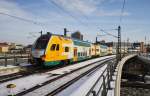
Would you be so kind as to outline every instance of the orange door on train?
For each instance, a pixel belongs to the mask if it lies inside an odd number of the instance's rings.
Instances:
[[[73,61],[77,61],[78,56],[77,55],[77,48],[75,46],[74,51],[74,56]]]

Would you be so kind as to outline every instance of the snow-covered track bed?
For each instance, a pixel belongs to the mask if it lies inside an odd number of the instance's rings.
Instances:
[[[8,74],[8,75],[2,75],[2,76],[0,76],[0,84],[8,81],[11,81],[16,79],[22,78],[33,74],[36,74],[36,73],[42,73],[42,72],[51,71],[47,69],[43,69],[44,68],[38,67],[38,66],[30,66],[30,67],[26,68],[27,70],[22,70],[16,73]],[[24,68],[23,69],[24,69]],[[56,68],[55,68],[56,69]],[[51,69],[52,70],[52,69]],[[53,70],[54,70],[54,69]]]
[[[70,96],[72,92],[65,93],[67,92],[66,89],[72,89],[72,85],[73,86],[76,86],[72,84],[74,84],[75,83],[81,80],[81,81],[87,76],[93,75],[97,70],[101,70],[102,72],[106,70],[107,63],[113,59],[108,59],[110,60],[106,60],[95,63],[95,67],[94,65],[92,66],[87,67],[87,69],[79,70],[78,72],[71,74],[70,75],[72,76],[67,76],[66,79],[67,77],[71,80],[68,80],[68,82],[64,82],[63,85],[62,85],[53,91],[52,91],[45,95],[45,94],[43,95],[47,96],[55,96],[57,95],[60,96],[58,95],[63,96]],[[78,93],[77,95],[74,96],[79,96],[79,95]],[[79,86],[79,82],[77,85],[78,86]],[[69,77],[73,76],[72,77],[72,78]],[[84,96],[82,95],[80,95],[80,96]],[[90,81],[89,83],[91,83]],[[70,86],[71,88],[69,88]],[[44,94],[40,94],[42,95]],[[40,96],[39,94],[38,96]],[[63,91],[65,92],[62,92]]]
[[[35,91],[39,89],[43,89],[41,88],[49,84],[51,85],[51,83],[54,84],[51,82],[57,81],[58,77],[60,79],[63,77],[67,77],[64,75],[69,74],[71,74],[73,72],[81,69],[87,66],[94,66],[96,62],[101,62],[107,59],[110,59],[115,57],[114,54],[113,56],[109,56],[97,58],[96,59],[88,60],[84,62],[78,63],[80,64],[75,64],[65,67],[50,71],[48,71],[44,73],[38,73],[24,77],[25,78],[21,78],[14,80],[2,83],[1,85],[0,83],[0,87],[2,90],[0,92],[0,96],[6,96],[11,93],[8,93],[8,88],[7,90],[6,85],[11,84],[9,83],[17,85],[15,86],[17,87],[13,89],[13,94],[17,94],[18,96],[23,95],[27,95],[25,94],[29,93],[27,94],[32,93]],[[53,85],[54,87],[52,88],[55,88],[55,84]],[[76,74],[79,75],[79,74],[80,73]]]
[[[85,75],[91,72],[99,67],[103,66],[106,62],[109,62],[107,61],[111,59],[103,59],[105,60],[101,60],[93,63],[92,64],[81,67],[78,69],[71,71],[68,73],[63,74],[58,76],[55,76],[57,77],[50,80],[40,84],[32,88],[18,94],[16,95],[18,96],[22,95],[27,96],[43,96],[48,95],[53,96],[62,90],[76,81]]]
[[[40,66],[36,66],[30,65],[29,67],[29,64],[24,64],[24,63],[20,66],[22,66],[20,70],[22,70],[16,73],[12,73],[7,75],[4,75],[0,74],[0,83],[2,83],[13,80],[21,78],[32,75],[38,73],[43,73],[54,70],[61,68],[68,67],[66,66],[71,66],[72,64],[65,65],[55,66],[54,66],[50,68],[44,68]],[[86,61],[80,61],[82,62],[77,62],[74,64],[84,62]],[[106,56],[102,57],[100,58],[103,58],[108,57]],[[90,61],[93,59],[89,59]],[[97,59],[96,57],[95,61]]]

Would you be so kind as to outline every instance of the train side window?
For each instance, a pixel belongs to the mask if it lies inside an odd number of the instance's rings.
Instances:
[[[69,47],[65,47],[65,52],[69,52]]]
[[[59,44],[57,44],[56,49],[58,52],[59,50]]]
[[[56,46],[56,44],[52,44],[51,49],[51,51],[54,51]]]
[[[78,51],[78,55],[80,58],[80,53]]]
[[[93,47],[92,50],[93,51],[94,51]]]

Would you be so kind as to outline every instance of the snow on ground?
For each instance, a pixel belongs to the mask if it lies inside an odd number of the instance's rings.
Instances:
[[[63,68],[60,68],[60,69],[49,72],[49,73],[54,74],[60,74],[69,73],[71,71],[79,68],[92,63],[93,62],[99,61],[107,58],[113,57],[116,55],[110,55],[112,56],[107,56],[94,59],[88,60],[87,61],[76,64],[74,64],[74,65]]]
[[[0,66],[0,76],[8,75],[11,74],[16,73],[20,71],[20,67],[25,67],[32,66],[32,64],[25,63],[21,63],[19,66],[15,66],[12,64],[6,66],[8,67],[2,66]]]
[[[36,74],[23,78],[18,79],[11,81],[10,81],[0,84],[0,90],[1,88],[0,95],[1,96],[7,96],[8,94],[8,89],[5,87],[9,84],[15,84],[16,86],[17,87],[13,89],[14,93],[17,93],[26,90],[24,89],[28,89],[39,84],[48,80],[52,77],[49,76],[52,74]]]
[[[145,78],[146,83],[149,84],[150,84],[150,76],[148,75],[146,75]]]
[[[95,66],[99,65],[103,62],[108,60],[103,60],[105,61],[101,61],[91,65],[92,66],[87,67],[77,71],[78,72],[74,72],[70,74],[68,74],[68,75],[64,77],[59,79],[60,80],[53,81],[53,82],[39,88],[35,90],[24,95],[25,96],[46,96],[46,95],[54,90],[55,90],[61,86],[65,84],[71,80],[79,76],[79,75],[84,73],[88,70],[94,67]],[[87,77],[93,76],[91,75],[95,72],[90,72],[92,73],[89,73]],[[71,96],[69,94],[67,95],[62,95],[65,96]],[[87,79],[86,77],[85,81]]]
[[[19,72],[21,67],[33,66],[31,65],[33,64],[23,63],[22,63],[18,66],[14,66],[13,64],[9,65],[6,66],[8,67],[2,66],[0,66],[0,76],[8,75],[11,74]]]
[[[62,68],[52,71],[41,74],[37,74],[31,75],[27,77],[22,78],[11,81],[10,81],[0,84],[0,90],[1,88],[0,95],[1,96],[7,96],[8,94],[8,89],[5,87],[9,84],[15,84],[16,86],[17,87],[13,89],[14,94],[21,92],[25,90],[33,87],[44,82],[56,77],[57,76],[52,76],[52,74],[63,74],[67,72],[71,72],[70,71],[86,65],[91,63],[94,62],[104,59],[116,56],[114,55],[110,56],[107,56],[94,59],[83,62],[76,64],[66,67]],[[9,66],[10,68],[13,66]]]
[[[107,95],[108,96],[114,96],[114,89],[110,90],[108,90]]]
[[[107,65],[105,65],[99,69],[97,70],[99,71],[97,71],[93,74],[89,76],[86,76],[86,77],[79,80],[64,90],[58,94],[56,95],[59,96],[86,96],[87,93],[91,88],[97,80],[101,74],[102,74],[105,69],[106,69]],[[100,84],[101,86],[103,79],[102,81],[102,77],[99,81],[100,81],[98,85]]]
[[[8,67],[2,66],[0,66],[0,70],[4,69],[15,68],[18,66],[8,65],[6,66]]]
[[[19,72],[20,68],[18,66],[8,65],[7,67],[3,66],[0,66],[0,76],[2,76],[15,73],[18,72]]]

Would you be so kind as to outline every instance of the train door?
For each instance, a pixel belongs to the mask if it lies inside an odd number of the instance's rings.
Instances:
[[[60,48],[60,44],[56,44],[56,52],[55,50],[56,54],[56,59],[59,60]]]
[[[56,44],[52,44],[50,48],[50,58],[51,60],[55,60],[56,54],[55,52]]]
[[[89,56],[91,56],[91,48],[89,48]]]
[[[74,47],[74,59],[73,57],[74,61],[77,61],[77,57],[78,59],[77,54],[77,49],[78,48]]]
[[[59,56],[59,51],[60,47],[59,49],[60,45],[58,44],[52,44],[51,49],[50,47],[51,53],[51,55],[50,56],[52,60],[58,60]]]

